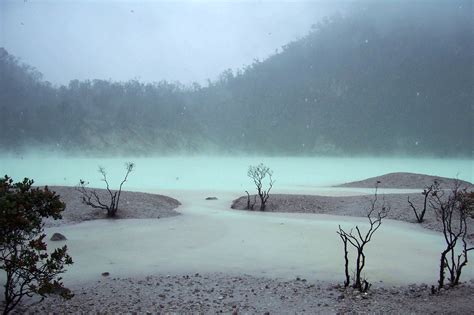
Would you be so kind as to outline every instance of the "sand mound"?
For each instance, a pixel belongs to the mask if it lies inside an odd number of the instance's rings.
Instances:
[[[332,197],[328,196],[306,195],[272,194],[267,202],[266,211],[271,212],[304,213],[326,214],[335,215],[365,217],[373,199],[374,195],[350,196]],[[421,193],[401,194],[379,194],[379,200],[385,200],[385,202],[390,208],[387,218],[412,223],[417,223],[416,218],[413,211],[407,201],[408,196],[418,210],[423,208],[424,197]],[[436,219],[435,211],[429,207],[426,212],[422,226],[429,229],[437,231],[442,231],[442,223]],[[242,196],[232,202],[231,209],[245,210],[247,205],[247,196]],[[468,219],[468,224],[470,225],[468,238],[474,241],[474,219]],[[258,211],[260,204],[257,197],[257,202],[254,207],[255,211]],[[253,195],[250,199],[253,200]]]
[[[142,219],[147,218],[161,218],[179,215],[174,209],[180,205],[180,202],[173,198],[161,195],[143,193],[135,192],[123,191],[121,195],[120,204],[117,214],[117,218],[138,218]],[[95,209],[83,204],[81,200],[81,195],[74,187],[56,186],[48,187],[59,194],[62,201],[66,204],[66,208],[62,215],[64,219],[55,221],[51,220],[46,220],[46,227],[50,227],[65,224],[71,224],[91,220],[100,219],[104,219],[106,214],[104,210]],[[107,200],[108,194],[106,190],[100,189],[96,189],[102,200]]]
[[[452,188],[456,180],[457,179],[437,176],[433,176],[421,174],[401,172],[391,173],[358,181],[350,182],[335,186],[336,187],[370,188],[374,188],[376,183],[380,182],[378,187],[381,188],[410,189],[421,189],[432,184],[436,179],[440,184],[441,188],[446,189]],[[466,181],[460,181],[462,187],[473,188],[473,184]]]

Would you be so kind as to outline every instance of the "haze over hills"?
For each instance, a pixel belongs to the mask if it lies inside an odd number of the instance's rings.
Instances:
[[[308,35],[285,46],[281,51],[262,61],[258,61],[236,73],[227,70],[215,81],[204,87],[197,84],[190,86],[167,82],[143,83],[136,81],[118,82],[98,80],[86,81],[72,80],[68,86],[54,86],[45,81],[32,67],[23,64],[4,49],[0,49],[0,124],[2,128],[0,152],[16,152],[43,147],[68,152],[141,155],[183,153],[240,153],[282,155],[405,154],[409,155],[472,156],[474,79],[472,3],[464,1],[441,4],[398,5],[396,9],[373,6],[365,10],[356,10],[346,16],[335,16],[315,25]]]

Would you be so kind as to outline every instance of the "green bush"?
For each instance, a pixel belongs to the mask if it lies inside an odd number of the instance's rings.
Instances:
[[[32,188],[33,181],[26,178],[21,182],[15,183],[6,174],[0,181],[0,267],[5,273],[3,314],[7,314],[15,308],[25,296],[32,296],[36,294],[44,297],[49,294],[58,294],[65,298],[72,297],[71,291],[63,286],[59,275],[65,271],[65,266],[73,263],[67,252],[67,247],[58,248],[48,254],[45,238],[43,220],[46,218],[61,219],[61,213],[65,208],[65,204],[61,202],[58,195],[47,188]]]

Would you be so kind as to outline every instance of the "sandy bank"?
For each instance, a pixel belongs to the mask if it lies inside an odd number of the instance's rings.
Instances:
[[[369,208],[374,195],[335,197],[311,195],[300,195],[277,194],[271,195],[267,203],[266,212],[306,213],[325,214],[358,217],[365,217],[367,209]],[[415,215],[407,201],[408,196],[417,209],[422,209],[424,198],[421,193],[416,194],[391,194],[379,195],[379,198],[384,198],[387,204],[391,208],[387,218],[417,224]],[[425,228],[437,231],[442,231],[442,223],[436,219],[435,211],[429,207],[425,214],[424,221],[421,225]],[[242,196],[232,202],[231,209],[245,210],[247,204],[247,196]],[[469,233],[468,239],[474,239],[474,219],[468,219]],[[253,208],[259,210],[259,201]]]
[[[380,180],[379,187],[383,188],[404,189],[419,189],[420,193],[398,193],[384,194],[379,192],[378,200],[384,200],[390,208],[387,218],[412,223],[418,224],[414,213],[408,202],[408,197],[419,213],[423,207],[424,197],[421,193],[424,186],[433,183],[433,179],[437,179],[441,182],[441,187],[447,189],[453,187],[455,179],[446,178],[412,173],[392,173],[372,178],[361,181],[344,184],[335,187],[373,188],[376,182]],[[375,195],[345,196],[329,196],[307,195],[279,194],[271,194],[267,204],[266,211],[271,212],[304,213],[326,214],[346,216],[365,217]],[[437,219],[434,211],[428,204],[424,222],[420,224],[425,228],[437,231],[442,231],[442,223]],[[232,202],[231,209],[245,210],[247,206],[247,196],[241,196]],[[468,219],[469,233],[468,238],[474,241],[474,219]],[[462,186],[470,189],[474,188],[471,184],[465,181],[460,181]],[[258,197],[254,209],[258,210],[260,205]],[[255,197],[251,196],[252,203]]]
[[[175,216],[180,214],[174,209],[181,205],[179,201],[170,197],[161,195],[136,192],[123,191],[121,195],[120,205],[117,214],[117,219],[129,219],[133,218],[146,219],[155,219]],[[58,186],[49,186],[50,189],[60,195],[60,199],[66,204],[66,210],[62,213],[63,219],[55,221],[51,220],[46,220],[46,227],[51,227],[66,224],[73,224],[91,220],[102,219],[106,219],[106,214],[104,210],[93,208],[83,204],[81,200],[81,195],[74,187]],[[103,189],[96,189],[101,200],[108,200],[109,197],[107,191]]]

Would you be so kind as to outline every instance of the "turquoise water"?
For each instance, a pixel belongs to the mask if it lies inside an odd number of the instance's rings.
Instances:
[[[252,184],[247,176],[248,166],[262,162],[274,171],[275,189],[296,190],[304,188],[321,187],[357,180],[392,172],[411,172],[448,177],[454,177],[473,182],[473,160],[467,159],[373,158],[341,158],[251,157],[208,157],[204,156],[192,157],[132,158],[72,158],[31,156],[22,158],[0,157],[0,174],[7,174],[17,180],[26,177],[33,178],[38,185],[76,185],[81,178],[89,182],[91,186],[102,187],[101,177],[97,170],[99,165],[105,166],[112,185],[118,184],[124,173],[124,163],[128,161],[135,162],[136,168],[126,185],[127,189],[149,191],[164,189],[194,189],[243,191]]]

